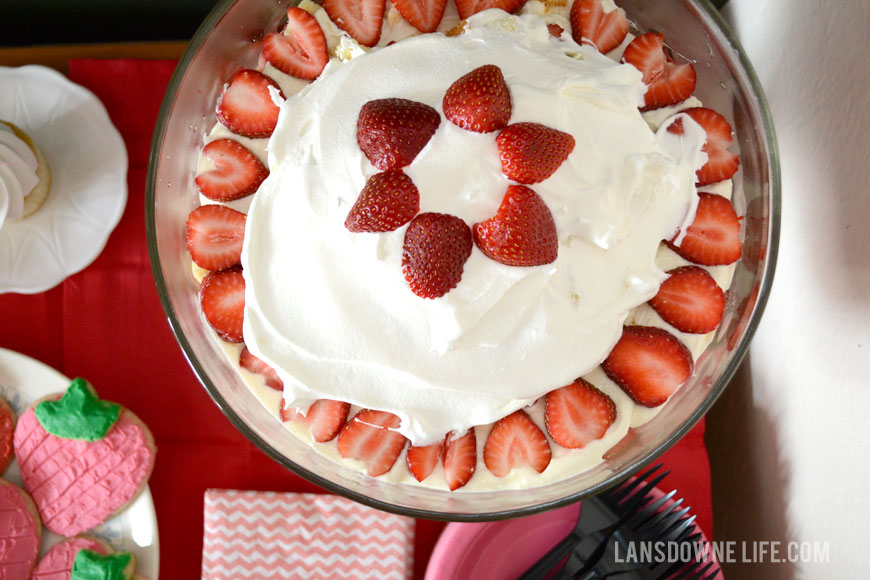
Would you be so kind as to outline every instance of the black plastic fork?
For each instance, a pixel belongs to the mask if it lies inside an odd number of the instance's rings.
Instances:
[[[649,502],[648,493],[667,476],[669,471],[658,474],[652,480],[647,481],[663,464],[657,464],[642,474],[616,488],[583,500],[579,517],[574,529],[546,554],[520,576],[518,580],[540,580],[548,576],[569,553],[581,546],[588,553],[594,553],[601,544],[605,542],[616,529],[627,521]],[[662,505],[674,492],[656,504]]]
[[[651,562],[616,562],[616,546],[636,542],[652,541],[668,543],[687,543],[696,544],[702,537],[700,533],[695,533],[695,516],[688,516],[690,508],[679,508],[684,500],[680,499],[659,510],[675,494],[672,492],[635,513],[620,528],[605,539],[592,554],[586,554],[579,550],[575,549],[563,570],[555,578],[591,580],[607,578],[632,572],[647,578],[651,578],[659,576],[668,577],[668,573],[674,573],[685,566],[685,562],[677,562],[667,567],[662,574],[663,563],[655,561]]]

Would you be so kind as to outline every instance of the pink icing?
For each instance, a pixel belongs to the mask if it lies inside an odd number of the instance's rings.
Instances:
[[[91,550],[104,555],[108,553],[104,544],[91,538],[74,538],[55,545],[49,551],[39,562],[32,572],[31,580],[70,580],[73,563],[78,552],[83,549]]]
[[[39,423],[31,406],[20,418],[14,434],[15,451],[20,467],[24,486],[31,494],[47,527],[57,534],[70,537],[89,530],[103,522],[114,512],[133,498],[150,476],[154,460],[154,451],[149,447],[145,429],[124,409],[117,422],[103,439],[91,442],[59,438],[46,432]]]
[[[17,579],[26,580],[29,576],[39,552],[41,539],[37,523],[33,515],[28,508],[21,490],[14,485],[3,482],[0,486],[0,578],[11,580]]]

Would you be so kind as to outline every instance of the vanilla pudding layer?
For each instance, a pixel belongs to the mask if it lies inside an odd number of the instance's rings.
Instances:
[[[596,367],[610,353],[630,312],[654,296],[666,275],[656,260],[659,244],[692,222],[697,197],[693,174],[707,158],[700,150],[705,133],[686,116],[687,135],[680,139],[664,131],[653,133],[637,109],[645,89],[638,71],[564,38],[550,38],[545,21],[533,15],[512,16],[489,10],[470,19],[466,33],[452,39],[439,34],[418,36],[343,62],[333,58],[320,78],[283,103],[278,126],[268,144],[269,175],[250,205],[242,260],[246,282],[245,341],[251,351],[276,369],[284,382],[287,405],[303,407],[322,397],[395,413],[402,419],[401,432],[418,445],[438,441],[448,432],[491,423],[581,376],[602,374]],[[459,77],[484,63],[500,66],[512,95],[512,123],[534,121],[570,133],[576,140],[575,150],[551,178],[532,186],[552,211],[560,241],[557,261],[533,268],[505,267],[474,249],[458,286],[442,298],[426,301],[411,292],[400,271],[404,228],[385,234],[353,234],[344,229],[344,219],[369,177],[377,173],[356,144],[356,122],[361,105],[373,99],[400,97],[423,102],[440,111],[444,91]],[[405,170],[420,190],[422,212],[448,212],[472,224],[494,215],[510,182],[502,175],[494,134],[482,135],[463,131],[443,118],[434,138]],[[619,407],[623,433],[633,412],[627,397],[614,397]]]

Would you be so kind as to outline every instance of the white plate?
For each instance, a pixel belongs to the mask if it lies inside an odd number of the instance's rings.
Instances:
[[[138,498],[123,512],[87,533],[110,544],[113,548],[133,553],[137,557],[136,573],[150,580],[157,580],[159,568],[159,543],[156,516],[150,491],[147,486]],[[0,348],[0,393],[19,415],[35,400],[47,395],[64,391],[72,381],[55,370],[33,359],[12,351]],[[21,480],[17,462],[13,460],[2,477],[20,486]],[[41,556],[53,545],[63,539],[44,528]]]
[[[72,82],[54,70],[35,65],[16,68],[0,67],[0,118],[13,123],[29,134],[47,159],[51,172],[51,191],[43,206],[31,216],[6,223],[0,231],[0,292],[36,293],[48,290],[89,265],[101,252],[124,211],[127,198],[127,152],[122,138],[111,122],[103,105],[90,91]]]

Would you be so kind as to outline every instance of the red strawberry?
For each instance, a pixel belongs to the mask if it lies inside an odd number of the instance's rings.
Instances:
[[[385,8],[385,0],[323,0],[322,4],[330,19],[340,28],[345,31],[362,45],[371,47],[376,45],[380,38]]]
[[[283,382],[273,368],[257,357],[252,354],[246,346],[240,354],[239,365],[251,373],[263,375],[265,379],[265,384],[270,388],[281,391],[283,390]]]
[[[655,327],[633,326],[625,326],[621,337],[601,366],[607,375],[615,382],[638,404],[648,407],[655,407],[665,403],[668,399],[692,374],[694,365],[691,353],[679,340],[666,331]]]
[[[449,87],[443,99],[442,107],[445,117],[461,128],[474,132],[487,133],[501,129],[508,125],[511,114],[511,97],[500,68],[494,65],[484,65],[462,76]]]
[[[665,52],[662,34],[648,33],[637,37],[627,46],[623,56],[623,62],[631,64],[642,73],[644,82],[648,88],[644,96],[645,102],[644,111],[671,105],[684,101],[695,91],[696,75],[693,65],[688,63],[676,65]]]
[[[246,215],[223,205],[209,204],[198,207],[190,213],[186,223],[187,247],[193,260],[198,266],[210,270],[222,270],[239,264],[244,238]]]
[[[726,198],[712,193],[700,192],[696,215],[679,246],[668,241],[669,246],[682,257],[694,263],[709,266],[730,264],[741,258],[742,246],[739,238],[740,230],[740,221],[730,201]]]
[[[649,301],[650,306],[661,316],[664,321],[685,333],[706,334],[716,329],[723,317],[725,304],[725,294],[708,272],[696,266],[685,266],[667,272],[671,276],[662,283],[656,296]]]
[[[504,477],[516,466],[525,464],[539,473],[543,472],[549,464],[552,454],[546,437],[540,429],[524,411],[518,410],[496,422],[493,427],[484,446],[484,462],[491,473],[497,477]]]
[[[611,398],[583,379],[577,379],[574,383],[551,392],[546,397],[546,407],[545,418],[547,431],[555,442],[566,448],[582,448],[591,442],[601,438],[616,418],[617,413],[615,405]]]
[[[405,99],[390,98],[370,101],[363,105],[359,115],[357,129],[357,140],[361,149],[374,166],[380,170],[399,169],[411,163],[432,137],[439,125],[441,118],[437,111],[425,104]]]
[[[430,33],[435,31],[441,22],[447,4],[447,0],[393,0],[393,3],[405,20],[422,33]]]
[[[320,399],[311,404],[305,415],[296,408],[286,406],[285,400],[282,398],[279,414],[282,421],[287,422],[295,420],[301,421],[309,425],[309,430],[314,441],[325,442],[332,440],[339,432],[347,419],[351,407],[349,403],[326,399]]]
[[[478,247],[489,257],[501,263],[512,266],[535,266],[551,263],[556,259],[558,251],[558,242],[555,224],[550,210],[538,194],[528,187],[520,185],[510,185],[495,216],[473,226],[474,240]]]
[[[202,280],[200,288],[200,299],[203,312],[208,322],[221,338],[229,342],[243,342],[242,328],[245,300],[244,296],[245,284],[241,269],[236,267],[229,269],[210,273]]]
[[[422,481],[431,475],[441,458],[444,445],[443,441],[434,444],[426,446],[418,446],[410,445],[408,449],[406,458],[408,467],[411,472],[418,481]]]
[[[560,38],[564,30],[562,27],[557,24],[553,23],[549,23],[547,26],[550,36],[557,38]]]
[[[400,426],[400,419],[396,415],[387,412],[363,409],[344,425],[338,437],[338,451],[342,457],[358,459],[367,463],[367,474],[373,477],[387,473],[391,469],[404,447],[407,439],[398,432],[393,430]]]
[[[349,403],[328,399],[319,399],[310,406],[305,416],[305,420],[309,425],[310,432],[315,442],[328,442],[338,435],[348,416],[351,407]]]
[[[703,128],[707,137],[702,149],[708,156],[708,160],[696,173],[697,185],[701,186],[719,182],[731,178],[736,172],[739,166],[739,157],[726,149],[733,143],[731,126],[723,116],[709,108],[697,107],[684,110],[680,112],[689,116]],[[682,135],[684,131],[682,119],[678,118],[666,129],[671,133]]]
[[[263,163],[250,151],[239,143],[231,139],[217,139],[206,144],[202,150],[202,155],[214,164],[215,168],[196,175],[195,181],[201,193],[210,200],[221,202],[225,202],[243,198],[256,192],[263,180],[269,175],[269,171]]]
[[[270,86],[280,92],[280,88],[272,79],[257,71],[244,68],[233,75],[224,89],[218,101],[216,112],[219,121],[234,133],[253,138],[263,138],[271,136],[277,123],[280,109],[272,100],[269,90]]]
[[[575,0],[572,5],[570,13],[570,21],[572,32],[572,38],[579,44],[590,44],[594,46],[602,53],[606,53],[620,45],[627,35],[629,28],[628,21],[624,10],[618,7],[609,13],[604,11],[601,0]]]
[[[500,9],[508,13],[512,13],[522,6],[526,0],[457,0],[456,3],[460,19],[465,20],[477,13],[491,8]]]
[[[392,231],[407,223],[419,212],[420,202],[419,191],[410,178],[400,170],[391,170],[371,176],[345,220],[345,227],[352,232],[385,232]]]
[[[286,400],[282,397],[279,409],[279,415],[282,422],[288,422],[294,420],[304,420],[304,416],[300,413],[298,409],[294,407],[290,407],[286,406]]]
[[[519,183],[530,184],[545,180],[557,170],[574,149],[575,140],[570,134],[535,123],[524,122],[510,125],[501,131],[496,139],[504,174],[510,179]]]
[[[455,287],[460,281],[465,263],[470,256],[473,244],[471,230],[460,218],[446,214],[432,213],[421,213],[413,219],[405,232],[402,262],[403,273],[413,292],[422,298],[434,298],[442,296]]]
[[[323,31],[314,16],[304,10],[294,6],[289,8],[287,12],[288,21],[284,33],[268,33],[263,41],[262,56],[276,68],[284,73],[301,79],[314,80],[319,76],[329,59],[327,44]]]
[[[462,437],[457,437],[453,434],[448,435],[446,442],[446,448],[443,455],[443,464],[448,487],[452,491],[467,484],[474,473],[477,465],[477,442],[474,428],[470,428]]]

